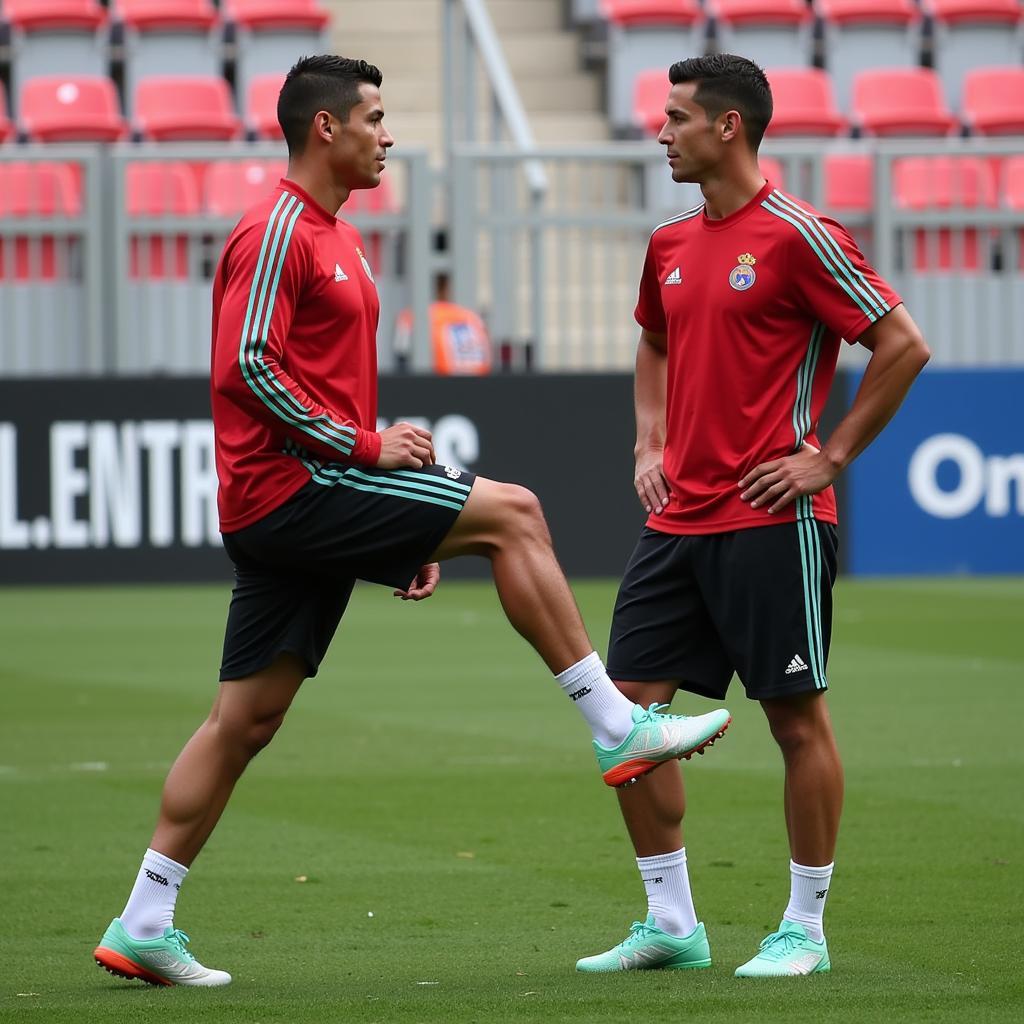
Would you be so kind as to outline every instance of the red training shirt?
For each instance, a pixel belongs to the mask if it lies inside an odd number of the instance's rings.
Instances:
[[[836,523],[836,506],[832,487],[769,516],[766,505],[754,509],[740,499],[739,480],[758,464],[794,453],[805,442],[821,448],[815,431],[834,376],[841,337],[855,342],[867,327],[902,301],[868,265],[847,232],[835,221],[767,184],[748,204],[722,220],[709,220],[702,205],[661,225],[652,233],[641,280],[635,318],[644,329],[667,336],[667,397],[664,472],[671,494],[668,508],[648,519],[649,528],[672,534],[710,534],[810,517]]]
[[[230,234],[216,272],[213,296],[213,330],[211,386],[221,532],[232,532],[252,524],[286,501],[311,478],[310,459],[374,466],[382,445],[376,429],[377,379],[376,340],[380,304],[361,238],[354,228],[331,215],[295,183],[283,178],[275,193],[249,210]]]

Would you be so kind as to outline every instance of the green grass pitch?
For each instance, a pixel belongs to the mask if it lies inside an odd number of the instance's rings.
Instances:
[[[734,683],[732,729],[708,755],[688,764],[688,847],[697,911],[707,924],[715,963],[709,971],[587,976],[574,973],[574,960],[618,941],[643,910],[643,893],[612,793],[600,783],[585,729],[530,650],[511,632],[488,586],[450,582],[422,606],[400,604],[381,588],[359,589],[319,679],[307,683],[277,740],[256,760],[182,892],[177,917],[204,962],[233,971],[236,982],[225,990],[154,989],[110,978],[89,956],[110,918],[121,909],[151,831],[163,775],[213,697],[228,586],[0,590],[0,1020],[46,1022],[502,1022],[1018,1021],[1024,997],[1021,963],[1024,896],[1024,579],[939,581],[840,582],[830,673],[832,708],[847,769],[847,803],[827,917],[833,974],[771,983],[734,980],[732,971],[777,922],[788,896],[787,854],[781,812],[781,766],[759,711]],[[614,590],[611,582],[576,587],[584,616],[603,651]],[[682,696],[675,710],[704,710],[706,702]]]

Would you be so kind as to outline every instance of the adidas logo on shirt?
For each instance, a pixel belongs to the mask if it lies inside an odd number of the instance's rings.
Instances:
[[[666,278],[664,284],[667,285],[677,285],[682,283],[682,279],[679,267],[676,267]]]
[[[797,653],[791,660],[785,672],[787,675],[799,673],[808,669],[807,665]]]
[[[339,264],[336,263],[334,277],[335,282],[340,282],[348,280],[348,277],[342,269]]]

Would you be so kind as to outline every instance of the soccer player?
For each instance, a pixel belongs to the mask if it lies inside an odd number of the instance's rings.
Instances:
[[[166,779],[158,822],[124,911],[110,925],[93,955],[110,972],[156,984],[215,986],[230,983],[230,974],[200,965],[172,921],[176,897],[192,862],[209,837],[248,761],[272,740],[304,678],[315,675],[345,609],[356,578],[386,585],[405,601],[430,598],[439,582],[439,561],[471,553],[489,558],[499,598],[512,625],[532,644],[590,727],[604,780],[613,785],[646,772],[668,758],[687,757],[720,736],[730,720],[726,710],[689,718],[637,707],[614,686],[593,650],[560,567],[537,499],[528,490],[436,464],[430,432],[404,422],[376,432],[376,333],[380,303],[359,233],[334,216],[353,190],[378,186],[393,139],[384,126],[380,70],[363,61],[319,55],[301,60],[288,72],[277,109],[289,152],[288,172],[273,195],[246,213],[227,241],[215,278],[211,389],[223,539],[236,571],[220,673],[221,685],[209,715],[185,746]]]
[[[759,701],[785,765],[784,812],[791,853],[791,891],[780,925],[736,973],[742,977],[806,975],[831,969],[823,925],[843,796],[843,775],[825,698],[837,541],[833,480],[887,424],[930,354],[898,295],[870,268],[842,226],[765,181],[758,167],[757,149],[772,114],[772,97],[763,70],[742,57],[722,54],[679,61],[671,67],[665,124],[660,133],[675,183],[699,182],[705,202],[655,228],[649,243],[635,315],[641,329],[636,365],[636,491],[649,516],[622,580],[614,612],[607,671],[631,701],[669,703],[678,688],[720,701],[735,671],[750,698]],[[620,804],[648,896],[648,914],[616,948],[578,961],[579,971],[706,967],[712,960],[704,928],[694,911],[681,829],[685,806],[681,773],[661,765],[620,794]],[[852,407],[823,445],[815,430],[834,376],[841,338],[861,344],[871,355]]]

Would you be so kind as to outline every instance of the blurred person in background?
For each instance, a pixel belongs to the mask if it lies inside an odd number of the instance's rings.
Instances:
[[[744,57],[722,54],[679,61],[670,68],[665,123],[659,135],[675,183],[698,182],[705,202],[654,229],[643,268],[635,317],[641,328],[636,364],[635,488],[649,517],[625,571],[615,607],[607,662],[609,674],[632,702],[669,704],[679,689],[721,701],[735,671],[750,698],[759,701],[784,760],[784,813],[790,848],[790,896],[779,926],[735,975],[743,977],[799,976],[831,970],[823,923],[843,799],[843,772],[824,695],[838,549],[833,481],[889,422],[930,355],[900,297],[871,268],[841,225],[767,182],[759,170],[757,150],[772,115],[772,96],[763,71]],[[577,962],[581,972],[708,967],[712,955],[691,894],[681,826],[686,804],[681,773],[669,764],[620,790],[620,804],[648,897],[648,914],[617,947]],[[841,338],[864,346],[871,354],[852,407],[823,445],[815,432],[835,373]]]

